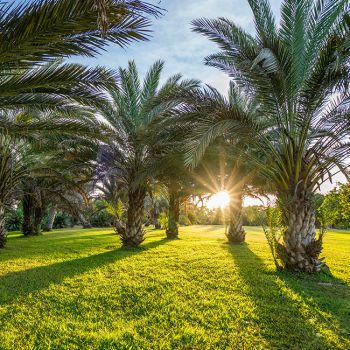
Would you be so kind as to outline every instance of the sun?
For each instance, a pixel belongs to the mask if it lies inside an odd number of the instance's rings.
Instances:
[[[212,196],[211,196],[206,205],[209,209],[219,208],[223,208],[222,209],[228,206],[230,201],[230,197],[228,193],[225,191],[222,191],[218,192]]]

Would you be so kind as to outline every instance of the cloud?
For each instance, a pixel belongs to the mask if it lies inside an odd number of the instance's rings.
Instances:
[[[73,60],[93,65],[98,64],[115,68],[126,65],[129,59],[135,60],[142,75],[146,72],[148,68],[155,60],[160,59],[165,61],[164,79],[176,73],[181,73],[187,78],[194,78],[199,79],[205,83],[213,85],[223,93],[227,91],[229,79],[222,73],[209,67],[204,66],[203,61],[206,56],[217,51],[217,47],[204,37],[191,31],[191,20],[202,17],[216,18],[221,16],[230,18],[249,32],[254,32],[253,17],[247,1],[237,0],[198,0],[194,1],[182,0],[165,0],[161,1],[153,0],[154,4],[166,9],[165,15],[159,19],[154,20],[152,37],[149,42],[135,43],[124,50],[111,45],[107,52],[95,59],[84,59],[78,58]],[[280,6],[280,0],[273,1],[275,10]]]

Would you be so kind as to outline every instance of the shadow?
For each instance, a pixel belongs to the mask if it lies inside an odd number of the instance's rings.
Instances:
[[[338,330],[342,336],[348,339],[347,348],[350,348],[350,287],[342,280],[329,273],[322,272],[315,275],[309,275],[301,273],[294,273],[286,271],[279,271],[276,274],[287,288],[302,299],[307,305],[311,309],[330,327],[337,325]]]
[[[72,277],[117,261],[138,254],[142,253],[166,243],[166,239],[156,240],[148,243],[144,243],[137,248],[129,248],[127,249],[121,248],[77,259],[70,260],[45,266],[37,267],[22,271],[12,272],[0,277],[0,305],[6,304],[11,302],[18,297],[25,296],[30,293],[42,290],[49,287],[52,284],[60,284],[66,278]]]
[[[29,236],[25,236],[22,234],[8,237],[10,242],[11,241],[21,239],[27,240],[40,238],[41,237],[45,237],[46,239],[57,240],[63,240],[71,238],[69,237],[74,235],[74,239],[79,239],[109,236],[117,236],[116,232],[111,232],[99,233],[95,235],[84,235],[84,233],[90,233],[88,232],[90,231],[50,231],[48,232],[43,232],[38,235]],[[92,230],[90,232],[94,232],[97,230]],[[79,238],[79,234],[80,232],[81,236]]]
[[[43,259],[46,255],[49,259],[52,253],[62,252],[63,253],[82,252],[97,248],[103,248],[104,243],[106,245],[105,250],[112,246],[116,247],[120,245],[120,239],[114,232],[105,232],[94,234],[96,229],[92,230],[80,231],[77,230],[73,231],[56,230],[37,236],[26,237],[22,235],[11,238],[4,250],[0,250],[0,263],[3,262],[21,259],[32,259],[30,258]],[[20,250],[21,254],[17,254]]]
[[[263,337],[273,348],[282,349],[328,349],[339,348],[335,345],[344,344],[346,340],[341,333],[341,328],[325,319],[325,314],[332,312],[329,307],[323,304],[323,310],[319,309],[320,305],[316,305],[307,298],[313,294],[306,295],[302,292],[308,282],[303,285],[295,281],[296,277],[284,272],[278,272],[266,266],[262,259],[250,249],[249,244],[245,243],[240,245],[223,245],[231,254],[238,269],[238,273],[243,281],[247,295],[255,306],[256,318],[253,322],[257,322]],[[332,299],[331,296],[327,296],[326,300]],[[337,321],[333,314],[331,319]]]

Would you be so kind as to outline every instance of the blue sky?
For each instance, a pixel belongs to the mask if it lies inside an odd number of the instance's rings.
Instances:
[[[247,0],[162,0],[159,5],[167,11],[164,16],[153,21],[152,36],[149,42],[134,43],[125,49],[110,45],[109,50],[95,59],[83,59],[77,58],[73,61],[96,65],[97,64],[115,68],[119,66],[125,66],[130,59],[135,60],[142,75],[146,72],[148,67],[158,58],[166,61],[163,79],[176,73],[181,73],[187,78],[195,78],[214,86],[222,92],[226,92],[228,85],[228,78],[222,73],[215,69],[203,65],[204,57],[216,51],[216,47],[205,38],[191,31],[191,20],[201,17],[215,18],[221,16],[230,18],[250,32],[254,33],[254,22]],[[278,14],[281,2],[280,0],[272,0],[271,2],[274,12]],[[153,4],[158,5],[159,0],[147,0]]]

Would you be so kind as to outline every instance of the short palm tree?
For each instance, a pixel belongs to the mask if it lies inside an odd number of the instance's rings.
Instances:
[[[4,247],[6,240],[6,232],[4,224],[4,207],[10,203],[14,196],[18,196],[18,192],[23,189],[23,183],[27,187],[23,192],[29,195],[34,183],[32,178],[46,176],[57,179],[60,175],[59,170],[64,167],[69,168],[72,174],[74,169],[82,174],[84,168],[92,165],[87,162],[88,156],[92,162],[96,156],[86,144],[90,145],[97,134],[103,138],[104,130],[108,133],[108,129],[102,127],[91,114],[83,110],[81,111],[76,110],[76,117],[71,110],[68,118],[56,113],[44,113],[36,118],[34,113],[14,112],[3,114],[3,119],[8,127],[0,129],[0,247]],[[77,161],[77,157],[81,156],[85,152],[82,161]],[[80,136],[69,136],[78,132]],[[80,163],[79,167],[75,164]]]
[[[350,3],[346,0],[322,1],[311,0],[303,1],[283,1],[281,11],[281,24],[277,25],[267,0],[248,0],[254,16],[257,36],[250,35],[230,20],[223,18],[214,20],[200,19],[193,22],[195,31],[204,35],[217,44],[221,51],[206,58],[206,64],[220,69],[229,74],[235,84],[256,101],[258,113],[266,118],[267,123],[261,123],[248,115],[229,116],[225,125],[221,124],[221,132],[228,131],[234,126],[236,132],[246,132],[251,134],[250,141],[259,152],[258,156],[250,156],[260,174],[264,175],[273,185],[273,189],[283,213],[283,243],[278,246],[279,256],[286,269],[311,272],[319,271],[323,264],[319,257],[322,249],[322,237],[317,238],[315,230],[315,215],[312,198],[317,188],[337,171],[341,171],[347,175],[346,161],[349,154],[348,136],[349,132],[349,94],[347,86],[349,78],[349,68],[348,63],[350,30],[348,12]]]
[[[125,228],[119,230],[124,246],[130,247],[137,246],[144,240],[143,222],[144,202],[147,191],[147,185],[149,181],[158,170],[157,165],[158,160],[164,150],[164,146],[158,137],[155,126],[159,120],[166,117],[182,103],[184,98],[192,88],[196,87],[198,82],[182,80],[180,75],[175,75],[169,79],[160,87],[160,78],[164,63],[158,61],[151,67],[142,84],[134,62],[130,62],[127,69],[119,68],[120,87],[109,91],[111,103],[104,108],[101,113],[108,123],[115,129],[110,142],[103,147],[100,158],[101,173],[107,176],[112,173],[117,177],[128,193],[127,208],[127,222]]]

